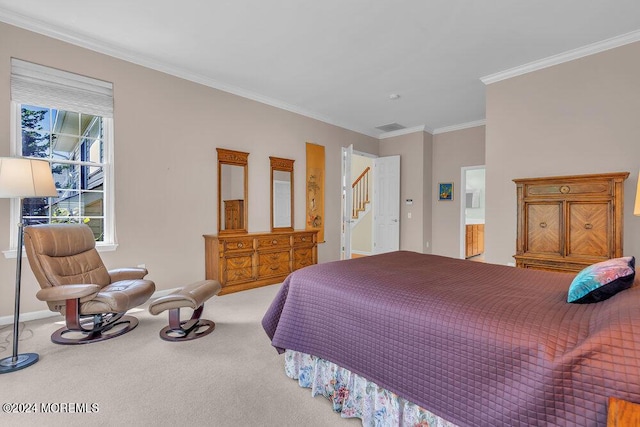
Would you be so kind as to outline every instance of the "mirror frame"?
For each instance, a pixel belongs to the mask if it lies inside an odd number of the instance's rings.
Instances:
[[[294,160],[270,156],[271,174],[270,187],[271,185],[271,201],[270,205],[271,229],[272,232],[277,231],[294,231],[294,219]],[[291,218],[290,227],[274,227],[274,171],[282,171],[290,173],[290,182],[291,186],[290,191],[290,207],[291,211],[290,216]]]
[[[248,227],[248,159],[249,153],[225,149],[223,148],[216,148],[218,159],[218,234],[234,234],[247,233]],[[243,217],[244,227],[240,229],[224,230],[222,228],[222,211],[223,207],[222,194],[222,165],[226,165],[232,165],[244,167],[244,210]]]

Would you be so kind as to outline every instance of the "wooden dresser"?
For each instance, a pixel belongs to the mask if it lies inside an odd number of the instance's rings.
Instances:
[[[465,247],[465,258],[468,258],[482,254],[484,251],[484,224],[466,224]]]
[[[276,232],[212,235],[205,235],[205,257],[206,279],[218,280],[222,286],[221,294],[229,293],[281,282],[293,271],[317,263],[317,231],[289,231],[287,232]]]
[[[553,271],[578,272],[588,265],[608,259],[623,256],[623,193],[624,181],[628,176],[629,172],[617,173],[539,178],[519,179],[514,180],[517,190],[517,237],[515,258],[517,267],[540,269]]]

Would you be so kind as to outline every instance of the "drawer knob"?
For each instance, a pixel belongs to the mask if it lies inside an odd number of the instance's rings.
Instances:
[[[238,248],[242,248],[243,247],[243,243],[241,242],[240,241],[237,245]]]
[[[302,237],[301,240],[301,241],[305,242],[306,241],[306,237]]]
[[[570,192],[570,187],[566,185],[564,185],[560,187],[560,191],[562,194],[566,194]]]
[[[271,241],[273,242],[272,243],[273,245],[277,244],[277,240],[275,239]]]
[[[539,224],[541,228],[546,228],[547,226],[546,222],[542,222]]]
[[[584,226],[585,229],[589,229],[588,230],[593,228],[593,225],[590,223],[586,223]]]

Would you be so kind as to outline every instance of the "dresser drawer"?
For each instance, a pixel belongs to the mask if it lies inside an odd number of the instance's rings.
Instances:
[[[244,254],[235,256],[231,255],[222,260],[225,270],[249,268],[252,266],[252,253],[247,253],[249,254]]]
[[[293,269],[295,270],[314,264],[313,255],[313,248],[299,248],[294,251],[294,262]]]
[[[283,251],[264,253],[259,253],[258,258],[258,265],[262,266],[263,265],[278,263],[288,263],[290,259],[290,253],[287,249],[287,251]]]
[[[226,239],[220,242],[221,246],[223,247],[223,251],[228,251],[253,250],[253,238],[246,237],[243,238]]]
[[[516,267],[557,272],[572,273],[574,275],[590,264],[588,261],[570,262],[563,259],[560,261],[554,259],[516,256]]]
[[[258,237],[256,240],[258,244],[256,245],[258,250],[267,248],[286,247],[290,247],[290,235],[274,235],[262,237]]]
[[[225,278],[224,285],[252,281],[253,279],[253,271],[251,267],[235,269],[230,269],[225,271]]]
[[[275,252],[259,254],[258,259],[258,276],[261,277],[271,276],[286,275],[290,272],[290,255],[289,251],[282,251],[280,252]]]
[[[314,234],[316,233],[298,233],[293,236],[293,245],[296,246],[301,246],[313,244],[314,240]]]
[[[224,259],[222,260],[223,266],[222,272],[224,272],[222,284],[224,285],[250,281],[253,279],[253,270],[252,266],[253,258],[251,251],[250,253],[229,255]]]
[[[562,182],[556,183],[534,184],[527,185],[525,197],[546,196],[562,196],[581,195],[608,196],[612,195],[612,187],[609,182],[603,181],[597,182]]]
[[[258,277],[261,278],[273,276],[285,276],[290,273],[290,269],[289,262],[284,263],[279,263],[263,265],[260,265],[258,269]]]

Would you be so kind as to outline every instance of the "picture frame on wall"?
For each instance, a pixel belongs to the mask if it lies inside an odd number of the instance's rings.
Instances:
[[[438,184],[439,188],[438,195],[439,199],[437,200],[442,201],[451,201],[453,200],[454,190],[454,184],[450,182],[446,183],[440,183]]]

